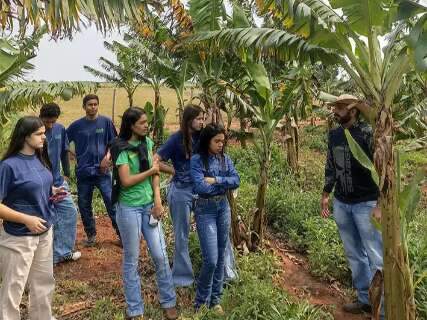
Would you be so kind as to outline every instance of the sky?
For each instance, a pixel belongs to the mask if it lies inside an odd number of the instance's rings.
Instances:
[[[27,80],[44,80],[53,82],[64,81],[100,81],[94,77],[83,69],[83,65],[99,68],[98,59],[103,56],[114,61],[114,57],[109,51],[104,48],[103,43],[106,40],[110,42],[114,40],[121,41],[122,37],[118,32],[114,32],[110,33],[105,36],[101,33],[99,33],[94,26],[76,33],[71,41],[67,39],[55,41],[48,38],[50,36],[45,36],[40,43],[37,56],[31,62],[35,65],[35,69],[27,76]]]

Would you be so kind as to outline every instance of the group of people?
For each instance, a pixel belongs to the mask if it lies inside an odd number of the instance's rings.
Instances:
[[[69,153],[76,157],[77,202],[86,235],[85,246],[96,245],[96,226],[92,206],[93,189],[98,187],[117,236],[117,244],[123,247],[123,282],[126,305],[125,319],[143,319],[144,306],[138,269],[141,238],[145,240],[155,268],[161,306],[167,319],[178,319],[175,288],[192,286],[194,277],[188,246],[191,212],[193,212],[200,244],[203,264],[196,282],[195,312],[204,306],[223,316],[221,301],[224,282],[237,277],[232,246],[230,242],[230,210],[227,198],[228,192],[239,187],[240,179],[231,159],[224,151],[226,135],[223,127],[213,124],[204,125],[204,112],[199,106],[189,105],[184,110],[179,130],[171,135],[165,143],[155,151],[153,141],[148,137],[149,125],[144,109],[130,106],[123,114],[118,135],[112,121],[98,113],[99,97],[91,93],[83,98],[84,117],[74,122],[66,129],[59,123],[60,109],[56,103],[45,104],[41,109],[39,117],[27,116],[20,118],[13,131],[9,146],[0,163],[0,219],[4,220],[0,233],[0,320],[20,320],[19,307],[26,284],[29,289],[29,317],[33,320],[53,320],[51,304],[54,287],[53,264],[79,260],[81,252],[75,251],[77,210],[71,198],[69,184],[70,170]],[[323,217],[329,216],[329,195],[334,188],[334,214],[352,272],[354,284],[358,292],[358,302],[344,306],[345,310],[352,313],[369,312],[368,290],[371,278],[377,269],[382,269],[382,238],[370,221],[371,211],[378,212],[377,204],[378,190],[367,169],[363,168],[352,155],[345,138],[344,129],[348,128],[355,139],[372,159],[372,134],[370,128],[358,120],[357,99],[345,97],[334,103],[333,109],[340,126],[330,132],[323,194],[321,204]],[[172,175],[167,197],[174,233],[174,252],[171,270],[162,225],[164,210],[160,194],[160,172]]]
[[[77,202],[86,235],[85,246],[96,245],[96,225],[92,207],[93,188],[98,188],[117,236],[117,244],[123,247],[123,281],[126,304],[125,319],[142,319],[144,308],[138,265],[141,239],[145,240],[155,266],[161,306],[167,319],[178,319],[175,288],[192,286],[194,277],[188,246],[191,212],[195,213],[196,226],[201,248],[203,263],[198,279],[194,306],[196,311],[203,306],[214,309],[217,313],[224,313],[220,304],[224,281],[236,278],[233,252],[230,241],[230,211],[226,191],[238,188],[240,180],[231,160],[224,152],[225,129],[215,124],[204,125],[204,114],[200,106],[190,105],[184,109],[180,130],[173,134],[155,153],[153,141],[148,137],[149,125],[144,109],[130,106],[123,114],[118,136],[112,121],[98,113],[99,97],[92,94],[83,97],[84,117],[74,122],[66,129],[59,123],[60,109],[56,103],[44,104],[38,117],[26,116],[19,119],[13,131],[8,148],[0,163],[0,219],[4,220],[0,234],[0,320],[20,319],[19,307],[25,286],[29,287],[29,319],[40,320],[53,319],[51,304],[54,288],[53,265],[78,260],[82,253],[74,250],[76,238],[77,211],[72,199],[69,186],[70,168],[69,153],[76,157]],[[162,225],[164,210],[160,194],[160,172],[173,174],[167,197],[174,228],[175,248],[172,270],[170,267]]]

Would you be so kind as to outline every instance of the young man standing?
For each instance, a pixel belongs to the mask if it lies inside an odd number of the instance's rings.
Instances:
[[[108,118],[98,114],[99,100],[98,95],[90,94],[83,97],[83,107],[86,113],[86,116],[72,123],[67,130],[67,135],[70,142],[74,142],[75,146],[75,153],[77,161],[76,171],[78,198],[78,205],[87,237],[86,246],[94,246],[96,242],[96,230],[95,221],[92,208],[92,200],[94,188],[97,187],[101,193],[104,203],[113,226],[118,236],[120,237],[115,218],[116,213],[111,201],[112,190],[111,175],[110,171],[111,163],[111,157],[108,148],[109,143],[116,137],[117,133],[112,121]]]
[[[335,117],[340,126],[329,131],[328,152],[325,170],[325,183],[321,203],[322,215],[325,219],[330,215],[329,208],[329,195],[334,188],[333,213],[352,273],[353,284],[357,292],[358,298],[356,302],[344,305],[343,309],[347,312],[355,314],[372,311],[368,298],[368,292],[371,281],[376,271],[383,269],[383,248],[381,235],[371,222],[371,216],[380,217],[380,210],[377,206],[377,200],[379,196],[379,190],[371,175],[370,171],[364,167],[353,157],[343,130],[348,129],[351,135],[362,148],[369,158],[373,159],[372,132],[371,127],[358,120],[359,112],[357,108],[359,103],[356,97],[349,95],[342,95],[332,104]]]
[[[56,217],[53,229],[53,260],[54,264],[65,262],[78,260],[81,256],[80,251],[74,251],[76,237],[77,211],[71,196],[68,182],[70,174],[69,156],[68,153],[69,145],[64,126],[56,122],[60,114],[60,107],[55,103],[43,104],[39,115],[45,126],[45,132],[48,148],[48,153],[52,168],[53,182],[54,186],[63,190],[63,194],[58,197],[54,203],[54,207],[56,212]],[[61,163],[62,167],[64,175],[61,175]]]

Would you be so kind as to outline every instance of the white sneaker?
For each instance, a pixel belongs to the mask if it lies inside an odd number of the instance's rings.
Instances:
[[[79,259],[80,259],[81,255],[81,252],[77,251],[73,251],[75,252],[72,252],[63,259],[64,262],[75,261]]]

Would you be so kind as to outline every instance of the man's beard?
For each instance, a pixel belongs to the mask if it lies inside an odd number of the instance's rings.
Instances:
[[[340,124],[344,124],[349,122],[351,120],[351,116],[349,115],[347,115],[342,117],[340,116],[335,116],[335,120]]]

